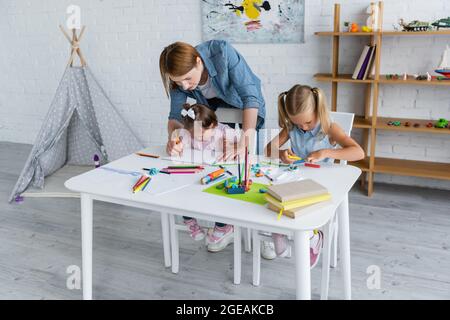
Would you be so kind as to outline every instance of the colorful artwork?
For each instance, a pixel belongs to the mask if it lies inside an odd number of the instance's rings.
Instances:
[[[304,43],[304,26],[305,0],[202,0],[203,34],[203,40],[222,39],[237,43]]]

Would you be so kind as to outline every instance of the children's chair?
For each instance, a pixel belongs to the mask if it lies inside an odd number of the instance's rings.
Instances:
[[[324,240],[322,254],[322,266],[321,289],[321,299],[328,299],[330,267],[335,267],[337,264],[337,253],[338,225],[337,214],[335,214],[326,225],[322,226],[324,236]],[[260,283],[260,241],[264,240],[267,241],[272,241],[271,237],[265,234],[261,234],[257,230],[253,230],[252,236],[253,246],[253,284],[257,287]],[[354,117],[354,113],[335,112],[331,112],[331,120],[339,125],[347,135],[350,135],[352,129]],[[340,164],[347,164],[346,160],[340,160]]]
[[[169,225],[171,237],[172,265],[172,273],[178,273],[179,269],[179,239],[178,232],[180,231],[189,232],[188,227],[183,222],[177,223],[175,218],[172,214],[169,219]],[[235,124],[235,129],[238,129],[240,124],[242,123],[242,110],[235,108],[220,108],[216,110],[217,119],[222,123]],[[241,252],[240,254],[241,234],[240,227],[234,225],[234,283],[239,285],[241,276]],[[251,252],[251,230],[247,228],[244,234],[244,247],[247,252]],[[254,154],[256,150],[256,146],[257,136],[255,135],[255,140],[250,151],[251,154]]]

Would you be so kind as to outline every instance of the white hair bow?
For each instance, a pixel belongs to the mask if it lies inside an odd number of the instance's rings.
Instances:
[[[181,114],[184,118],[187,115],[188,116],[194,120],[195,120],[196,116],[194,111],[193,108],[188,109],[190,110],[182,109]]]

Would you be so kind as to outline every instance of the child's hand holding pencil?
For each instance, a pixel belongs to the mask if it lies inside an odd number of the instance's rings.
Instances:
[[[177,133],[172,135],[172,139],[168,141],[166,149],[167,153],[171,156],[182,156],[183,152],[183,148],[182,137],[179,136],[177,131]],[[173,137],[174,135],[176,136],[174,137]]]

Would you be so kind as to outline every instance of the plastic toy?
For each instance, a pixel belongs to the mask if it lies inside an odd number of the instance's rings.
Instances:
[[[267,189],[261,189],[263,188],[259,189],[259,192],[262,193],[267,193]]]
[[[346,21],[347,22],[344,22],[345,31],[350,32],[350,22]]]
[[[387,74],[386,77],[387,80],[398,80],[400,76],[397,74]]]
[[[250,165],[249,167],[248,152],[248,147],[246,147],[245,150],[244,174],[244,180],[242,180],[241,171],[240,158],[238,155],[238,174],[239,178],[237,184],[236,182],[232,184],[228,183],[226,187],[226,192],[229,194],[243,194],[250,190],[250,185],[252,184],[252,180],[250,178],[249,173]],[[255,171],[258,166],[256,165],[252,168],[255,168]]]
[[[366,21],[366,26],[363,26],[362,32],[368,32],[377,31],[379,30],[379,24],[378,26],[379,20],[379,6],[374,3],[373,3],[367,8],[366,13],[370,15],[369,16]],[[368,28],[371,31],[364,31],[364,27]]]
[[[443,118],[440,118],[434,125],[435,128],[447,128],[449,124],[448,122],[449,121]]]
[[[357,32],[359,31],[359,27],[357,23],[352,23],[350,29],[349,33],[350,32]]]
[[[367,26],[362,26],[361,29],[362,33],[363,32],[369,33],[372,32],[372,28]]]
[[[433,127],[433,123],[429,122],[430,123],[427,123],[426,127],[431,128]]]
[[[428,31],[429,30],[432,28],[429,22],[424,22],[416,20],[414,20],[409,23],[405,23],[403,19],[400,19],[399,22],[400,26],[404,27],[403,28],[403,31],[410,32]]]
[[[264,176],[264,175],[260,169],[255,175],[256,177],[260,177]]]
[[[232,188],[228,188],[227,191],[228,194],[245,194],[246,191],[244,187],[238,187],[235,185],[233,185],[237,187]]]
[[[448,80],[450,77],[450,48],[447,44],[446,48],[447,49],[443,52],[441,60],[435,72],[441,74],[447,78]]]
[[[450,28],[450,17],[447,18],[443,18],[436,21],[432,23],[432,26],[436,27],[438,31],[441,28]]]
[[[387,124],[390,126],[400,126],[401,124],[401,122],[399,121],[389,121]]]
[[[410,123],[409,122],[405,122],[404,126],[406,127],[410,127]]]
[[[96,154],[95,153],[93,158],[95,167],[96,168],[100,167],[100,159],[98,155]]]

